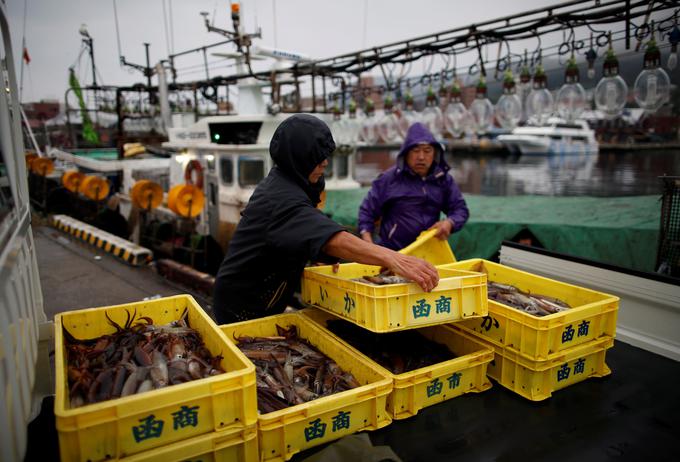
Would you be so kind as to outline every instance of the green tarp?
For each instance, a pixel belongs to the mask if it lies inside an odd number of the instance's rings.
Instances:
[[[457,259],[478,258],[491,258],[499,249],[502,241],[512,239],[523,229],[528,229],[546,249],[572,255],[643,271],[654,271],[658,242],[660,218],[660,196],[640,196],[607,198],[585,197],[507,196],[501,197],[464,194],[471,213],[469,221],[461,231],[453,235],[449,240]],[[362,188],[345,191],[328,191],[325,212],[330,214],[333,219],[346,226],[356,228],[358,207],[369,188]]]

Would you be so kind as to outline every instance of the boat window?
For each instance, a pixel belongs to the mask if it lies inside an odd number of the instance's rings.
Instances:
[[[227,123],[215,123],[209,124],[211,142],[217,144],[256,144],[262,124],[262,122],[231,122]]]
[[[228,185],[233,185],[233,160],[229,157],[220,157],[220,173],[221,179],[223,184]]]
[[[586,138],[581,136],[573,136],[572,139],[574,141],[578,141],[585,142],[586,140]]]
[[[337,178],[348,178],[349,162],[349,156],[343,155],[337,155],[339,156],[334,156],[333,160],[336,166],[337,174]]]
[[[558,135],[550,135],[549,137],[552,139],[557,140],[561,140],[562,138],[562,136]]]
[[[238,173],[239,185],[244,186],[250,186],[257,185],[264,177],[265,164],[263,159],[250,157],[239,157]]]
[[[8,167],[4,160],[4,153],[0,150],[0,222],[5,218],[14,207],[14,201],[8,174]],[[21,159],[22,163],[23,159]]]
[[[563,123],[557,123],[556,125],[555,123],[555,127],[560,128],[579,129],[583,128],[579,125]]]
[[[215,157],[212,155],[208,156],[206,156],[206,160],[208,171],[213,172],[215,171]]]

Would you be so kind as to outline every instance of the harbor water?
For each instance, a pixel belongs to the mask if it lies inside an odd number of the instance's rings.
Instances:
[[[613,197],[654,195],[661,194],[661,182],[658,177],[664,175],[673,175],[680,171],[680,150],[640,150],[636,151],[601,151],[597,154],[585,155],[502,155],[480,152],[446,152],[446,159],[451,167],[451,172],[463,193],[487,196],[509,196],[524,195]],[[375,177],[395,162],[397,151],[360,151],[357,156],[356,175],[362,185],[368,186]]]

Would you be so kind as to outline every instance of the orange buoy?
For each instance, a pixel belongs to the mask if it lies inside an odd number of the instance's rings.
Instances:
[[[202,190],[196,187],[195,185],[184,184],[175,186],[168,192],[168,207],[174,212],[179,215],[187,218],[191,218],[201,214],[203,207],[205,198]]]
[[[316,208],[323,211],[325,207],[326,203],[326,200],[327,194],[325,189],[321,192],[320,197],[320,201],[317,205]]]
[[[70,170],[65,172],[62,176],[62,183],[65,188],[70,191],[74,193],[78,192],[80,185],[86,176],[81,172],[77,170]]]
[[[33,172],[38,175],[42,176],[46,176],[54,171],[54,164],[52,159],[44,157],[40,157],[30,161],[30,167]]]
[[[79,186],[78,192],[90,199],[96,201],[100,201],[106,198],[109,193],[109,185],[107,180],[101,177],[92,175],[93,176],[86,176]]]
[[[167,200],[167,207],[172,211],[176,214],[177,212],[174,207],[176,202],[176,197],[179,193],[183,185],[178,185],[173,187],[168,191]]]
[[[163,192],[162,188],[159,184],[147,179],[143,179],[136,182],[131,189],[130,194],[132,202],[136,207],[148,210],[154,209],[161,204],[163,197]]]
[[[25,160],[27,169],[31,170],[31,164],[34,160],[38,158],[38,155],[34,153],[26,152],[25,155]]]

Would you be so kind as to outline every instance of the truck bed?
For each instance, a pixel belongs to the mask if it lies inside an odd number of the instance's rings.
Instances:
[[[680,363],[616,340],[614,347],[608,351],[606,361],[613,373],[608,377],[588,380],[555,392],[551,398],[541,402],[531,402],[494,382],[491,390],[478,394],[467,394],[422,410],[414,417],[393,423],[383,429],[368,433],[373,444],[390,446],[404,462],[429,461],[584,461],[597,460],[636,461],[652,458],[656,460],[679,460],[678,447],[680,432]],[[38,258],[47,316],[52,317],[57,311],[128,302],[156,294],[169,295],[185,291],[168,283],[148,269],[133,268],[106,255],[96,260],[94,251],[49,228],[37,228],[35,233]],[[52,396],[44,400],[41,414],[30,424],[26,461],[58,460],[59,455]],[[296,455],[292,460],[298,462],[324,449],[320,446]],[[204,308],[209,309],[208,300],[196,298]]]

